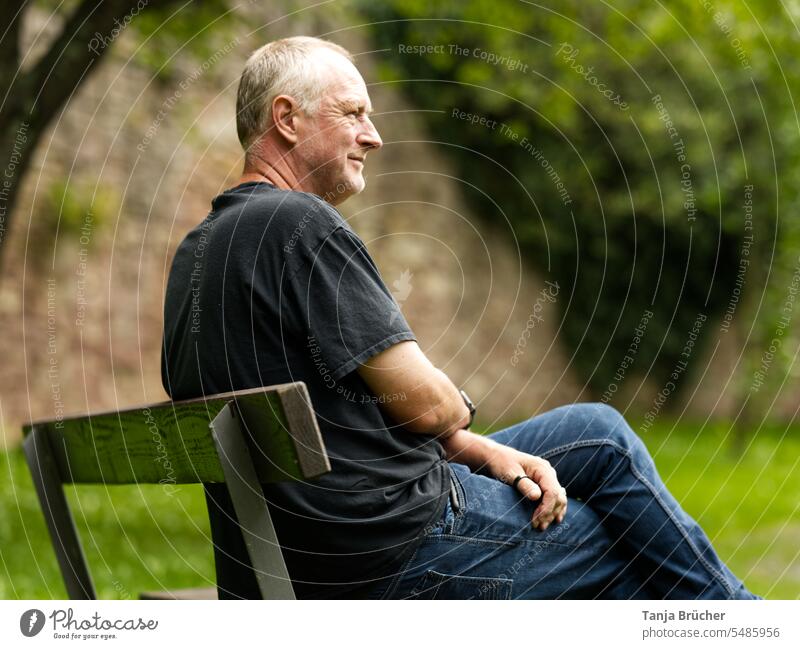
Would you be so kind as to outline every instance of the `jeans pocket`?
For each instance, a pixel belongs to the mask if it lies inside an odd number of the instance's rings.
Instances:
[[[472,599],[487,600],[511,600],[513,580],[505,578],[449,575],[432,570],[428,570],[409,594],[408,599],[433,600],[468,600]]]
[[[431,524],[423,530],[423,534],[426,536],[438,535],[451,533],[454,519],[454,514],[450,499],[445,504],[445,509],[443,515],[438,520]]]

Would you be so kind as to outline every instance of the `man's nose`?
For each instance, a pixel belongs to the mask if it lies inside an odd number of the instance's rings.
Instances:
[[[364,121],[365,125],[364,129],[358,134],[357,141],[360,146],[371,149],[379,149],[383,143],[381,138],[377,130],[371,120],[367,117]]]

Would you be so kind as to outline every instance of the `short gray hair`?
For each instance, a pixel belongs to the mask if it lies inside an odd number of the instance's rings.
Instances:
[[[300,109],[309,114],[316,110],[325,88],[319,69],[311,60],[313,53],[320,49],[329,49],[352,61],[352,56],[346,49],[332,42],[313,37],[297,36],[273,41],[254,51],[246,63],[239,83],[237,99],[237,132],[240,143],[246,151],[265,130],[272,111],[272,103],[275,97],[283,94],[291,96],[298,102]]]

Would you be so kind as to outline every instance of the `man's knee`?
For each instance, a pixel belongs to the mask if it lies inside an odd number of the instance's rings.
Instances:
[[[597,418],[602,424],[602,429],[609,440],[613,443],[620,446],[630,452],[634,451],[647,453],[647,450],[642,440],[630,426],[623,415],[615,408],[605,403],[597,402],[599,403],[586,404],[595,408]]]
[[[598,402],[572,404],[562,407],[564,416],[563,424],[582,439],[604,439],[609,441],[612,445],[620,447],[626,451],[641,450],[644,446],[640,438],[630,427],[622,414],[615,408],[605,403]]]

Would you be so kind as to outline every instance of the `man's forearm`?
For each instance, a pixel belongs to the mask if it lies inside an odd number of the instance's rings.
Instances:
[[[465,427],[469,424],[470,416],[469,410],[465,404],[457,388],[445,373],[437,368],[436,372],[439,377],[439,383],[437,387],[439,404],[435,409],[437,424],[429,433],[439,436],[441,440],[451,436],[458,430]]]
[[[447,460],[467,465],[474,472],[483,469],[501,445],[488,438],[463,429],[459,429],[448,436],[439,438],[446,455]]]
[[[359,374],[370,390],[377,398],[382,412],[408,432],[434,436],[448,436],[458,429],[469,425],[470,413],[458,389],[444,372],[435,367],[418,347],[417,341],[402,341],[374,356],[358,367]],[[395,399],[399,394],[403,399]]]

